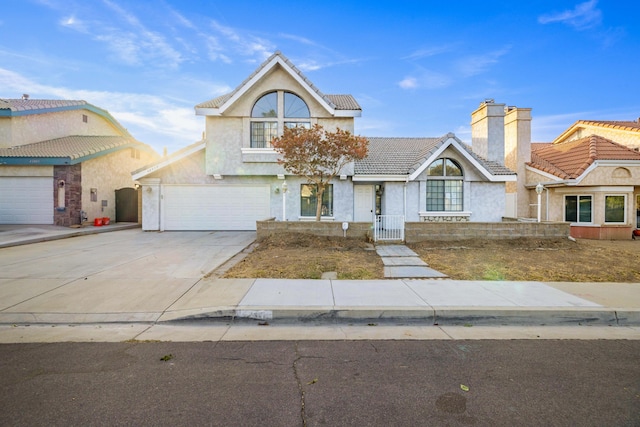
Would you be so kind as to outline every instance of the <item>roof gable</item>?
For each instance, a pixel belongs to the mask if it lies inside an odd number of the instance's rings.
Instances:
[[[577,179],[598,160],[640,161],[640,153],[601,136],[591,135],[592,136],[566,142],[554,144],[547,144],[531,152],[531,161],[526,165],[553,175],[562,179]]]
[[[278,65],[286,72],[299,84],[305,89],[307,93],[332,115],[342,117],[358,117],[361,113],[361,108],[355,99],[350,95],[325,95],[286,57],[281,52],[277,51],[264,62],[246,79],[232,92],[199,104],[195,106],[196,115],[221,115],[263,78]]]
[[[573,135],[590,127],[596,127],[615,131],[636,132],[640,135],[640,117],[635,121],[614,121],[592,120],[578,120],[566,130],[559,135],[552,143],[557,144],[562,143],[566,141]]]
[[[150,147],[129,137],[117,136],[68,136],[49,140],[7,148],[0,148],[0,164],[52,165],[75,164],[116,151],[127,148],[136,148],[156,154]]]
[[[437,138],[369,138],[369,153],[364,159],[355,161],[355,176],[362,176],[372,175],[379,176],[395,175],[404,177],[404,180],[414,180],[449,147],[453,147],[457,151],[479,170],[481,174],[491,181],[515,180],[515,173],[509,169],[495,162],[490,162],[474,153],[470,147],[462,143],[454,134],[450,133],[444,136]]]
[[[36,99],[4,99],[0,98],[0,117],[15,117],[50,113],[62,111],[77,110],[85,110],[90,111],[102,117],[109,122],[122,133],[125,137],[132,137],[129,133],[108,111],[95,106],[83,100],[58,100]]]

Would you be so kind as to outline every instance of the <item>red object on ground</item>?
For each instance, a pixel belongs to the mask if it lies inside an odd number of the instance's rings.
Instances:
[[[103,218],[95,218],[94,221],[94,226],[102,226],[103,224]]]
[[[102,225],[109,225],[110,223],[110,218],[108,217],[103,217],[102,220]]]

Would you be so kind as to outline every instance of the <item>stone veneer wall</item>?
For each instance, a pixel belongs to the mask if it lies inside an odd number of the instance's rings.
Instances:
[[[567,238],[570,233],[570,224],[563,222],[527,222],[506,221],[498,223],[489,222],[405,222],[405,243],[413,243],[432,240],[496,239],[535,238]],[[288,233],[305,233],[322,236],[343,236],[342,223],[338,222],[314,222],[298,221],[286,222],[271,220],[257,221],[257,241],[261,240],[273,234]],[[366,238],[372,236],[372,224],[368,222],[350,222],[346,236]]]
[[[80,224],[80,212],[82,208],[81,189],[82,191],[81,180],[81,164],[63,166],[54,166],[54,187],[53,195],[54,217],[54,224],[60,226],[68,226]],[[60,180],[65,180],[65,208],[60,210],[57,205],[59,188],[58,184]]]

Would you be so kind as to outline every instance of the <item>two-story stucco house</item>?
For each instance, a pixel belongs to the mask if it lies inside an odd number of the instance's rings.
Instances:
[[[164,159],[134,172],[133,176],[143,187],[143,230],[255,230],[257,221],[269,218],[290,221],[314,220],[316,207],[315,187],[302,178],[288,174],[277,162],[278,156],[269,143],[288,126],[310,126],[318,124],[329,130],[344,129],[353,132],[355,119],[361,115],[361,108],[352,95],[325,95],[280,52],[276,52],[232,92],[195,106],[196,114],[206,116],[205,138]],[[322,199],[322,220],[345,222],[373,222],[375,214],[400,216],[407,221],[501,221],[506,207],[506,183],[516,183],[516,174],[504,165],[504,120],[496,135],[491,103],[483,103],[474,114],[473,149],[451,134],[435,138],[369,138],[369,154],[365,159],[349,164],[331,184]]]
[[[535,188],[539,183],[542,190],[540,201],[543,220],[571,222],[571,236],[579,238],[606,239],[631,239],[633,230],[640,229],[640,142],[640,119],[636,121],[577,121],[551,143],[532,144],[530,158],[525,164],[526,172],[522,180],[529,189],[531,205],[537,204]]]
[[[115,221],[120,213],[120,220],[138,222],[137,195],[130,172],[159,158],[152,148],[136,140],[106,111],[83,101],[29,99],[26,95],[21,99],[0,99],[0,224],[52,224],[66,226],[81,224],[83,220],[108,217]],[[118,189],[121,201],[118,210],[116,204],[116,193]]]

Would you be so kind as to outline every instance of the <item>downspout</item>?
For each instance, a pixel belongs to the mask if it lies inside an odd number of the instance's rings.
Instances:
[[[403,193],[403,211],[404,221],[406,221],[407,203],[407,187],[409,180],[409,176],[408,174],[404,184]]]

